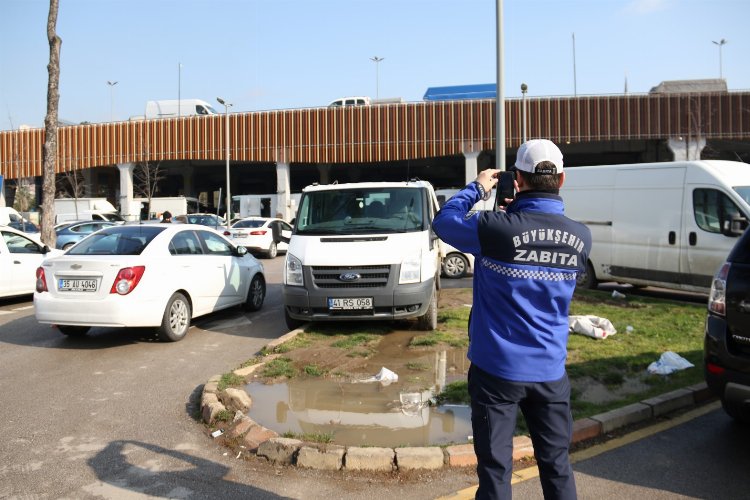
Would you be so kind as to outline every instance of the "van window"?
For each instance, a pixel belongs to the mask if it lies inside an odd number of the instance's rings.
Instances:
[[[736,215],[742,215],[741,211],[733,201],[723,193],[714,189],[701,189],[693,190],[693,207],[696,224],[702,229],[708,232],[717,233],[721,233],[721,221],[732,217]]]

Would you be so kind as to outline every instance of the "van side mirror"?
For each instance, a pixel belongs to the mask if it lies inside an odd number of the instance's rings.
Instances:
[[[273,223],[272,226],[272,236],[274,243],[284,242],[288,244],[290,242],[290,238],[286,237],[282,234],[281,225],[278,223]]]
[[[746,218],[738,214],[734,214],[729,218],[722,221],[722,233],[726,236],[734,237],[741,236],[744,232],[748,225],[748,222]]]

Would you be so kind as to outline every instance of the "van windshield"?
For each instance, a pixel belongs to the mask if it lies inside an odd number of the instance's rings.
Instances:
[[[420,188],[371,188],[307,192],[303,195],[297,217],[296,234],[315,235],[346,234],[396,233],[421,231],[427,229],[429,223],[425,219],[425,191]]]
[[[744,200],[749,206],[750,204],[750,186],[736,186],[732,188],[744,199]]]

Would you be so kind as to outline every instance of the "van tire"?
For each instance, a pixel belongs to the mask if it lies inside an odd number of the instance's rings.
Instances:
[[[599,281],[597,280],[593,266],[590,261],[587,261],[586,268],[584,272],[577,275],[576,280],[576,288],[585,289],[597,289]]]
[[[296,329],[303,325],[305,322],[301,320],[297,319],[291,317],[285,306],[284,311],[285,321],[288,329],[291,331]]]
[[[164,312],[162,323],[158,330],[159,337],[162,341],[169,342],[175,342],[181,340],[185,337],[190,326],[192,314],[191,306],[187,298],[181,292],[176,292],[170,298]]]
[[[434,331],[437,327],[437,311],[438,307],[437,300],[437,291],[434,287],[430,300],[429,305],[424,315],[419,318],[418,321],[419,329],[427,331]]]

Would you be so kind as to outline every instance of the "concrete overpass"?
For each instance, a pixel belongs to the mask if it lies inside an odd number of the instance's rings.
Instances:
[[[232,194],[277,193],[289,219],[291,193],[312,182],[418,177],[432,181],[438,187],[458,187],[475,178],[477,170],[494,164],[495,138],[495,99],[388,104],[356,107],[310,108],[229,114]],[[750,161],[750,92],[699,92],[693,93],[555,97],[512,99],[505,101],[507,163],[511,162],[522,139],[523,105],[527,106],[527,138],[549,138],[560,145],[568,166],[603,163],[658,161],[706,157]],[[80,170],[88,177],[89,195],[105,196],[120,204],[123,214],[138,213],[132,205],[134,167],[141,162],[158,162],[170,173],[160,195],[215,193],[225,182],[225,115],[216,115],[67,126],[59,128],[56,173]],[[0,131],[0,173],[6,180],[42,176],[43,129]]]

